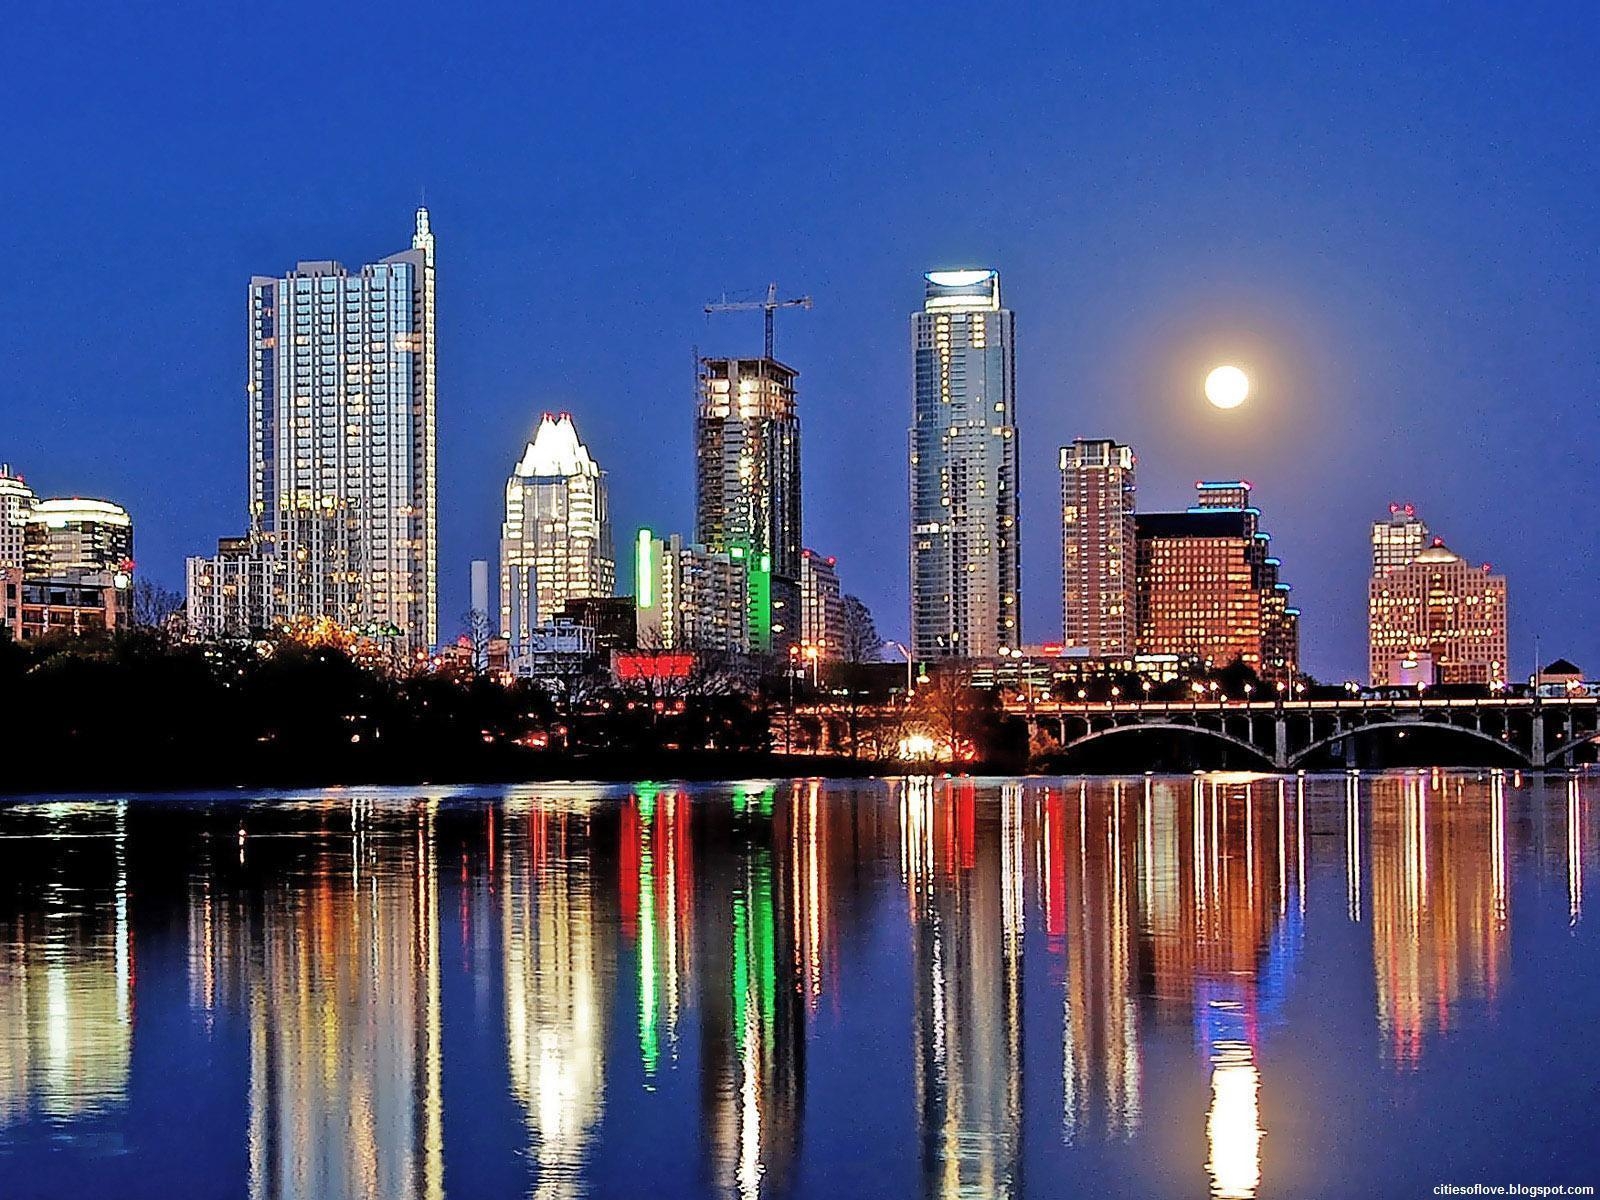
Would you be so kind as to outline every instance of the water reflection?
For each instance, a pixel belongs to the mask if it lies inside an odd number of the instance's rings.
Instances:
[[[889,783],[750,782],[729,787],[531,788],[450,798],[374,791],[248,802],[25,804],[0,809],[0,1176],[69,1164],[122,1195],[164,1195],[152,1139],[125,1136],[169,1125],[180,1095],[200,1124],[181,1142],[220,1149],[166,1163],[167,1181],[209,1171],[194,1190],[268,1196],[617,1195],[646,1181],[660,1194],[762,1197],[918,1192],[929,1197],[1052,1195],[1080,1180],[1086,1191],[1231,1197],[1337,1193],[1340,1163],[1307,1158],[1306,1119],[1332,1094],[1373,1106],[1346,1135],[1383,1138],[1388,1110],[1436,1068],[1438,1040],[1498,1025],[1525,943],[1577,978],[1600,969],[1582,924],[1584,882],[1597,857],[1589,780],[1422,774],[1294,780],[1245,776],[1009,782],[917,778]],[[1516,1017],[1559,1032],[1567,1010],[1543,1012],[1536,979]],[[1303,1048],[1341,1021],[1341,1062]],[[109,1129],[92,1159],[56,1135]]]
[[[610,1021],[616,945],[607,932],[617,926],[616,893],[602,884],[589,814],[583,809],[516,798],[507,803],[498,852],[503,903],[505,1023],[511,1090],[522,1111],[536,1183],[532,1195],[550,1200],[584,1194],[582,1171],[604,1110],[606,1030]]]
[[[697,865],[697,964],[700,972],[701,1124],[707,1181],[713,1194],[747,1197],[787,1190],[799,1150],[806,1057],[801,945],[797,937],[797,878],[792,859],[777,852],[793,843],[794,797],[787,789],[780,806],[775,785],[736,791],[732,809],[705,812],[704,858]]]
[[[1380,1027],[1386,1039],[1385,1052],[1398,1067],[1415,1067],[1428,1030],[1448,1031],[1458,1022],[1465,1002],[1495,1000],[1509,953],[1504,779],[1492,780],[1490,804],[1466,802],[1464,781],[1454,780],[1444,785],[1431,776],[1411,775],[1374,780],[1370,791],[1373,963]]]
[[[912,894],[915,1073],[925,1192],[930,1197],[1011,1196],[1020,1191],[1022,909],[1021,904],[1021,792],[1013,786],[1002,790],[998,804],[980,804],[972,781],[939,784],[920,778],[907,784],[901,807],[908,817],[901,859],[912,867],[906,880]]]
[[[213,1026],[219,1004],[244,1021],[248,1043],[248,1194],[253,1198],[443,1196],[441,1017],[435,806],[377,807],[361,798],[302,805],[295,816],[317,829],[311,838],[240,835],[238,860],[226,877],[208,848],[197,863],[188,926],[202,940],[189,948],[190,996]]]
[[[129,921],[125,805],[108,803],[54,803],[16,807],[7,814],[11,836],[0,843],[0,1126],[37,1116],[58,1125],[102,1113],[126,1101],[132,1048],[134,947]]]

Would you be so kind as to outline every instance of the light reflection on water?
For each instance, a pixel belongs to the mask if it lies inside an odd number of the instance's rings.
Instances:
[[[1593,779],[1435,773],[1368,777],[742,783],[726,787],[524,788],[427,793],[354,789],[278,798],[93,800],[0,806],[0,1192],[169,1195],[173,1184],[253,1197],[613,1194],[647,1184],[654,1194],[1020,1196],[1079,1190],[1128,1195],[1345,1195],[1349,1138],[1405,1153],[1404,1122],[1454,1147],[1483,1114],[1456,1106],[1467,1075],[1523,1077],[1537,1064],[1504,1062],[1499,1042],[1537,1024],[1555,1071],[1590,1078],[1598,1056],[1560,988],[1593,988],[1600,965],[1582,911],[1596,852]],[[1552,1183],[1550,1144],[1583,1146],[1595,1120],[1551,1103],[1542,1155],[1511,1176]],[[1476,1178],[1419,1152],[1383,1180]]]

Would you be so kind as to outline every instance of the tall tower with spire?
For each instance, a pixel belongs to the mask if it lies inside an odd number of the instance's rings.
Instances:
[[[333,260],[302,261],[281,277],[253,277],[248,290],[249,529],[245,537],[221,539],[216,557],[190,559],[188,572],[190,625],[203,636],[241,635],[306,619],[327,621],[359,634],[383,639],[412,654],[424,652],[438,641],[435,314],[434,238],[426,208],[416,210],[412,248],[352,270]]]

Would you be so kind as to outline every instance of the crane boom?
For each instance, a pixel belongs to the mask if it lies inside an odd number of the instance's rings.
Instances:
[[[809,295],[779,300],[778,295],[778,285],[774,282],[769,284],[765,298],[761,300],[739,301],[730,301],[725,293],[721,300],[705,304],[704,309],[705,314],[761,310],[764,315],[764,354],[769,359],[774,358],[774,313],[777,308],[813,308],[813,301]]]

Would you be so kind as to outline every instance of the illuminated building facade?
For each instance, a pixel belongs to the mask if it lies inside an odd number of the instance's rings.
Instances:
[[[1371,534],[1372,562],[1372,577],[1380,577],[1409,564],[1429,545],[1429,531],[1412,504],[1390,503],[1388,519],[1373,523]]]
[[[26,531],[29,516],[36,502],[34,494],[20,474],[13,473],[9,464],[0,464],[0,570],[23,566]]]
[[[0,570],[0,625],[15,641],[31,640],[55,633],[74,635],[125,629],[132,625],[132,597],[130,577],[124,572],[68,573],[58,577],[36,578],[17,568]]]
[[[64,498],[35,501],[28,515],[24,537],[23,569],[30,579],[85,574],[111,574],[131,571],[133,558],[133,524],[127,511],[115,503],[94,499]]]
[[[191,560],[188,571],[190,624],[203,630],[208,614],[236,607],[244,628],[266,628],[300,618],[326,619],[346,628],[391,629],[408,651],[424,650],[438,641],[434,240],[426,208],[418,208],[411,249],[353,271],[334,261],[306,261],[280,278],[254,277],[249,285],[249,556],[263,562],[261,571]],[[207,596],[204,589],[230,583],[245,589],[233,603]]]
[[[1269,553],[1269,536],[1259,528],[1259,510],[1249,502],[1250,484],[1241,482],[1199,483],[1197,504],[1184,512],[1140,514],[1136,517],[1136,605],[1138,650],[1144,654],[1191,655],[1220,668],[1238,659],[1267,679],[1288,680],[1298,671],[1299,610],[1288,604],[1289,586],[1279,579],[1280,561]]]
[[[816,651],[816,657],[825,660],[841,658],[845,649],[845,611],[835,559],[808,549],[802,551],[800,577],[800,642],[803,649]]]
[[[516,651],[526,642],[534,628],[546,622],[571,601],[584,597],[609,597],[615,592],[615,558],[604,474],[579,438],[570,414],[545,414],[507,483],[500,549],[500,630]]]
[[[1021,645],[1020,570],[1014,332],[1014,314],[1002,307],[998,272],[984,269],[928,272],[923,310],[913,314],[914,396],[910,446],[911,513],[910,548],[911,622],[913,652],[918,659],[990,657]]]
[[[752,649],[746,615],[754,573],[746,568],[744,551],[736,547],[733,554],[714,553],[701,546],[685,545],[678,534],[658,539],[647,529],[639,530],[634,547],[638,646],[645,651],[675,650],[747,653]]]
[[[1131,654],[1137,639],[1135,592],[1135,457],[1130,447],[1105,439],[1079,439],[1060,450],[1063,558],[1064,644],[1095,657],[1119,657]]]
[[[753,572],[747,596],[750,645],[756,653],[785,653],[797,641],[802,541],[801,513],[800,436],[795,387],[797,371],[773,359],[763,358],[703,358],[699,362],[696,431],[696,541],[712,552],[736,557]]]
[[[1406,565],[1375,576],[1369,582],[1369,667],[1373,684],[1399,683],[1421,661],[1431,660],[1435,682],[1446,684],[1503,684],[1507,677],[1506,577],[1492,573],[1488,565],[1473,567],[1437,538]]]

